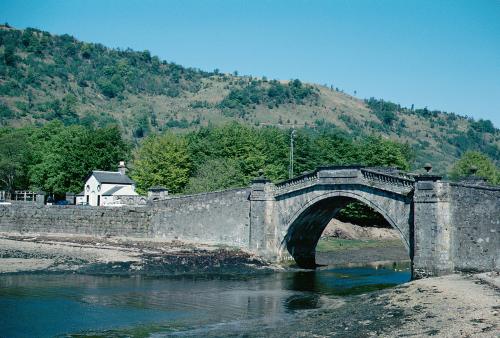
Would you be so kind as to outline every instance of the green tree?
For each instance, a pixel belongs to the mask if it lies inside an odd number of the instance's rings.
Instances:
[[[28,167],[30,163],[31,153],[31,149],[30,145],[27,141],[27,133],[22,129],[15,129],[9,130],[0,131],[0,189],[11,191],[28,187]]]
[[[214,127],[202,128],[198,131],[188,135],[189,145],[189,150],[194,163],[195,168],[197,168],[206,161],[211,158],[234,159],[239,163],[244,179],[241,183],[243,185],[248,184],[252,178],[256,177],[259,170],[264,168],[266,161],[266,157],[263,150],[263,143],[258,134],[257,129],[233,122],[220,127]]]
[[[360,161],[360,155],[359,150],[353,142],[342,136],[333,132],[322,132],[314,141],[315,147],[317,150],[315,155],[316,157],[317,165],[324,165],[328,164],[335,165],[341,165],[359,163]]]
[[[138,190],[143,193],[147,191],[150,187],[159,185],[167,188],[171,193],[178,193],[182,191],[188,182],[192,165],[189,155],[187,142],[184,137],[170,133],[159,136],[155,135],[147,137],[140,146],[134,153],[133,170],[130,176],[136,181]]]
[[[186,187],[184,193],[195,193],[213,191],[224,189],[239,187],[243,186],[245,179],[238,162],[234,159],[225,159],[217,158],[215,159],[210,159],[203,163],[196,171],[195,175],[189,179],[189,182]]]
[[[13,111],[7,106],[3,104],[0,104],[0,125],[4,125],[4,121],[8,121],[14,117],[15,117],[15,115]]]
[[[15,52],[15,48],[12,46],[10,45],[5,47],[3,55],[5,64],[13,67],[15,66],[18,60],[18,57]]]
[[[65,127],[59,122],[54,122],[36,130],[31,137],[31,143],[35,144],[33,152],[33,163],[30,167],[30,184],[34,187],[39,188],[51,193],[81,192],[86,177],[93,170],[107,170],[116,169],[118,162],[128,158],[129,148],[128,144],[122,140],[120,131],[116,127],[97,129],[90,129],[76,125]]]
[[[289,152],[289,134],[284,130],[273,127],[267,127],[263,128],[257,129],[259,142],[259,146],[255,149],[264,155],[264,163],[262,168],[266,177],[274,181],[279,181],[288,178]]]
[[[344,222],[349,222],[358,225],[370,226],[385,227],[390,227],[389,223],[385,219],[383,216],[367,205],[361,202],[351,202],[345,207],[337,214],[336,218]]]
[[[361,156],[361,160],[362,164],[370,166],[393,166],[403,170],[409,170],[411,161],[413,155],[408,145],[404,145],[390,140],[385,140],[380,137],[368,137],[359,144],[359,153]]]
[[[494,184],[500,184],[500,170],[493,162],[489,157],[482,153],[477,151],[466,151],[462,156],[454,165],[449,173],[451,178],[455,180],[465,177],[469,175],[472,167],[476,167],[477,171],[476,175],[485,178],[489,183]]]

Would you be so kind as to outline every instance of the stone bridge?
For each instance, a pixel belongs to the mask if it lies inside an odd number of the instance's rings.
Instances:
[[[413,245],[412,241],[413,219],[413,195],[414,181],[409,178],[374,170],[358,167],[324,167],[289,181],[274,185],[265,180],[259,180],[254,183],[251,199],[255,205],[262,201],[261,205],[252,209],[256,226],[258,224],[256,211],[261,207],[265,216],[262,226],[266,228],[271,227],[272,231],[258,230],[253,237],[252,249],[259,251],[261,246],[269,240],[258,235],[276,232],[276,242],[268,246],[270,256],[277,253],[272,252],[273,248],[283,246],[301,267],[315,268],[315,251],[316,245],[325,227],[336,214],[350,202],[357,201],[364,203],[382,215],[393,228],[397,229],[411,256]]]
[[[152,198],[146,205],[133,207],[47,206],[28,206],[24,205],[0,206],[0,231],[79,233],[97,236],[128,236],[157,239],[174,239],[195,242],[227,245],[244,249],[272,261],[279,261],[291,257],[302,267],[315,268],[315,247],[326,225],[336,213],[352,201],[359,201],[369,206],[382,215],[393,228],[397,229],[412,261],[412,273],[415,278],[446,274],[455,271],[488,271],[500,269],[500,188],[486,185],[483,180],[474,176],[458,183],[444,182],[441,177],[429,174],[409,176],[397,170],[386,168],[370,168],[358,166],[332,166],[324,167],[276,185],[262,177],[254,180],[249,188],[185,196],[168,196],[162,199]]]
[[[389,224],[398,231],[412,261],[412,272],[415,278],[449,273],[458,270],[482,271],[500,269],[500,187],[487,186],[483,180],[474,176],[460,183],[441,182],[441,177],[429,174],[409,176],[397,170],[386,168],[369,168],[357,166],[318,167],[315,171],[275,185],[265,179],[258,179],[253,182],[250,196],[251,206],[251,224],[249,246],[251,250],[269,258],[281,258],[287,254],[291,255],[300,267],[315,268],[315,247],[324,229],[333,216],[350,202],[357,201],[364,203],[382,215]]]

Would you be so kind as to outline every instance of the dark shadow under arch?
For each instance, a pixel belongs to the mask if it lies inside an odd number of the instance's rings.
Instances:
[[[398,230],[401,238],[407,249],[410,256],[411,256],[409,237],[407,238],[387,213],[375,204],[356,194],[335,193],[331,193],[326,196],[319,196],[309,202],[299,210],[295,214],[290,221],[287,233],[284,238],[282,244],[292,256],[297,264],[303,268],[313,269],[317,267],[316,260],[316,246],[326,226],[335,215],[348,204],[355,201],[364,203],[383,216],[386,221],[394,228]]]

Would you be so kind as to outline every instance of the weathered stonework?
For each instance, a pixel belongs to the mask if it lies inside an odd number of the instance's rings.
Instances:
[[[260,178],[252,181],[250,196],[250,218],[249,241],[249,250],[253,251],[270,260],[276,260],[276,248],[280,246],[276,241],[274,210],[274,197],[272,189],[274,185],[267,179]]]
[[[31,203],[14,203],[10,205],[0,205],[0,232],[9,231],[39,233],[57,233],[82,234],[96,236],[124,236],[155,239],[180,240],[191,242],[221,244],[247,249],[250,217],[249,189],[238,189],[190,196],[174,197],[158,201],[153,201],[146,205],[140,206],[104,207],[68,205],[59,206],[53,205],[35,205]]]
[[[446,274],[458,270],[488,271],[500,269],[500,187],[491,187],[477,180],[457,184],[442,181],[438,176],[424,175],[411,178],[391,169],[351,167],[321,167],[315,171],[278,184],[273,184],[265,178],[256,179],[248,189],[239,189],[186,196],[157,196],[141,206],[105,207],[75,206],[46,206],[39,203],[17,203],[10,205],[0,205],[0,231],[53,232],[99,236],[124,236],[228,245],[248,250],[267,259],[277,261],[292,257],[303,267],[315,268],[315,247],[320,236],[329,220],[350,201],[361,201],[376,210],[398,231],[412,261],[414,278]]]
[[[9,206],[0,205],[0,232],[10,231],[36,233],[42,233],[46,232],[55,233],[82,234],[96,236],[118,236],[147,237],[151,235],[151,215],[147,208],[137,207],[105,208],[69,205],[61,206],[38,205],[29,203],[15,203]]]
[[[154,202],[149,206],[152,217],[152,233],[157,238],[182,240],[201,243],[222,244],[247,249],[249,241],[250,213],[249,189],[236,189],[231,190],[186,196],[172,197]]]
[[[451,255],[452,255],[454,264],[454,269],[464,271],[486,271],[493,270],[500,271],[500,187],[490,187],[482,185],[472,185],[471,184],[450,184],[450,213],[452,228]]]
[[[410,229],[413,221],[409,218],[411,210],[412,181],[403,178],[379,173],[368,170],[363,171],[361,167],[324,167],[316,171],[286,182],[276,185],[274,191],[274,212],[276,240],[282,246],[275,246],[274,257],[283,258],[288,252],[302,267],[315,267],[315,247],[326,225],[336,213],[351,201],[360,201],[370,206],[383,215],[392,226],[399,230],[402,239],[410,253]]]
[[[451,255],[451,235],[452,227],[450,215],[449,184],[438,182],[439,177],[425,175],[417,178],[414,196],[414,244],[413,271],[416,277],[422,277],[442,275],[453,272],[453,261]]]

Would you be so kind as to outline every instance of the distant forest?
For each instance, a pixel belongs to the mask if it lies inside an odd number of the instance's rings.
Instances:
[[[93,169],[113,170],[120,159],[128,159],[131,165],[131,174],[143,193],[150,185],[163,184],[173,193],[196,192],[247,185],[260,169],[275,182],[287,178],[290,128],[297,129],[295,160],[296,175],[325,164],[358,164],[396,166],[410,171],[430,161],[445,174],[451,173],[452,166],[460,158],[471,152],[481,152],[497,169],[500,162],[500,131],[488,120],[477,120],[435,110],[408,108],[383,100],[372,98],[362,101],[344,94],[338,88],[303,83],[299,80],[281,81],[219,73],[217,69],[209,72],[184,67],[161,60],[147,51],[111,49],[99,44],[81,42],[68,35],[54,35],[32,28],[22,30],[0,26],[0,189],[42,189],[50,193],[79,192],[84,177]],[[147,173],[156,171],[154,161],[160,160],[174,173],[152,179]]]

